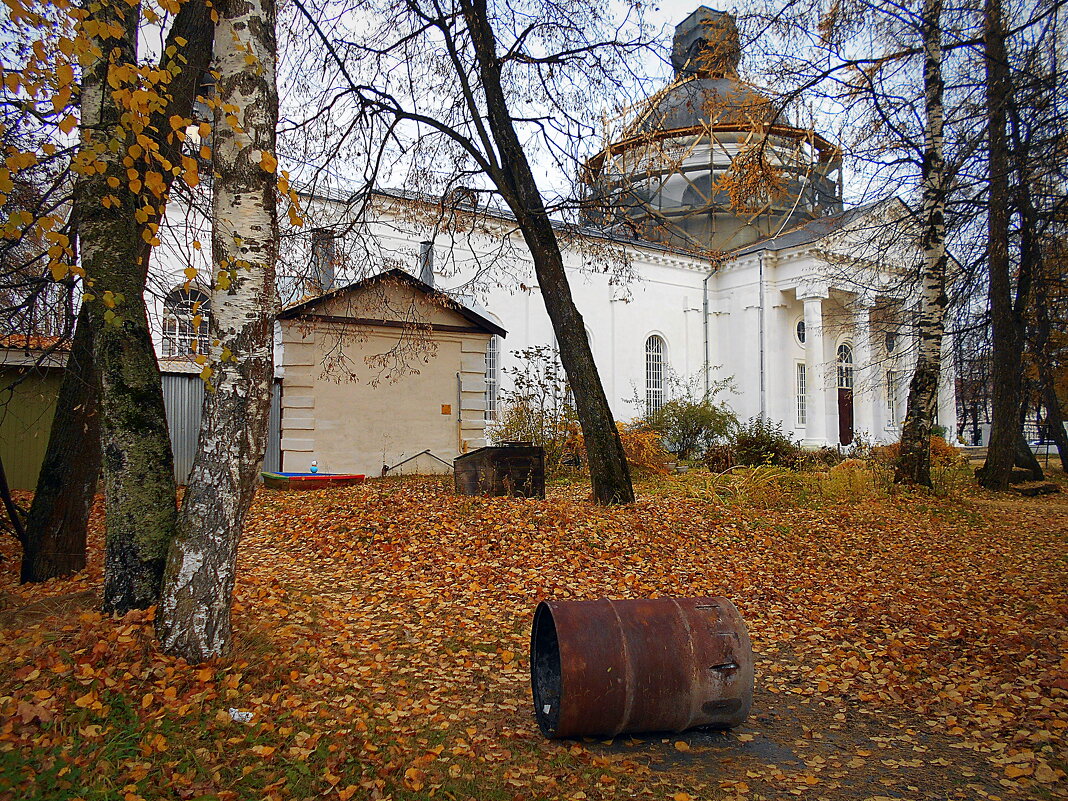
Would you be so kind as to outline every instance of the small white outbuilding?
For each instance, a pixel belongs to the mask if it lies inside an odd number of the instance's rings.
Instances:
[[[286,308],[279,316],[282,344],[281,450],[283,471],[304,472],[315,461],[320,472],[376,475],[410,472],[450,472],[456,455],[485,445],[485,357],[492,336],[506,336],[505,330],[485,315],[396,268]]]

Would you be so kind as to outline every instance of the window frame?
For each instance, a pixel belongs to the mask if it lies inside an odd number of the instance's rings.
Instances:
[[[500,365],[500,336],[492,335],[488,341],[485,362],[485,391],[484,395],[485,405],[485,422],[492,423],[497,420]]]
[[[836,369],[837,388],[853,390],[855,385],[855,367],[854,348],[851,342],[843,341],[838,344],[836,351],[836,357],[835,361]],[[848,356],[848,361],[843,359],[843,349],[846,349]]]
[[[211,311],[211,296],[206,290],[195,286],[178,286],[168,292],[163,301],[162,338],[163,357],[178,358],[208,354],[212,339],[210,331]],[[193,326],[193,321],[198,316],[202,317],[199,326]]]
[[[661,334],[654,332],[646,337],[644,346],[645,384],[645,407],[646,415],[653,415],[662,408],[666,400],[667,344],[666,340]]]

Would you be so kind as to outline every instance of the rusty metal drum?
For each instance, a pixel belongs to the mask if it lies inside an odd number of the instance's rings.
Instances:
[[[543,733],[550,738],[589,736],[614,736],[625,733],[664,731],[678,732],[697,727],[730,728],[746,720],[752,704],[754,677],[752,649],[746,626],[734,605],[724,597],[623,600],[551,601],[541,602],[535,611],[531,639],[531,679],[536,718]]]

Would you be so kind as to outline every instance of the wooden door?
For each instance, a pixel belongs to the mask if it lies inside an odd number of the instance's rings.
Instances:
[[[852,443],[854,438],[853,391],[848,388],[839,388],[838,395],[839,442],[843,445],[848,445]]]

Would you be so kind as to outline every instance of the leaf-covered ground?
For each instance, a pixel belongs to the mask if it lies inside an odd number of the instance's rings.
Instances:
[[[352,488],[299,493],[260,490],[242,547],[235,622],[239,640],[233,657],[199,668],[160,656],[144,614],[111,620],[92,610],[100,582],[99,539],[93,539],[90,570],[72,580],[19,588],[15,547],[3,542],[0,624],[0,797],[15,799],[299,799],[303,798],[604,799],[911,799],[1064,797],[1068,722],[1068,494],[1026,501],[970,492],[951,499],[860,490],[856,500],[800,491],[726,494],[699,474],[643,484],[639,503],[614,510],[592,506],[582,483],[553,486],[546,501],[457,498],[442,479],[387,480]],[[734,731],[553,743],[540,736],[530,709],[527,652],[532,610],[540,599],[708,594],[731,597],[748,622],[758,659],[756,704],[750,722]],[[234,722],[229,709],[252,713],[251,722]]]

